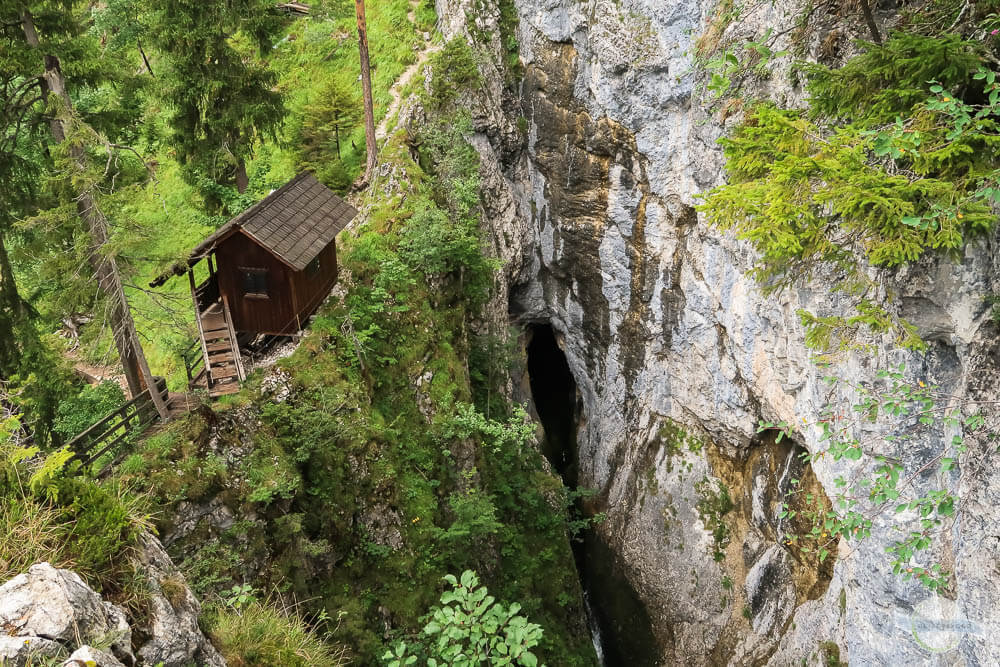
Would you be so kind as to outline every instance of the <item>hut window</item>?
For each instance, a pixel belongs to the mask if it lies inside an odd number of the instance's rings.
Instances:
[[[241,268],[243,279],[243,290],[245,295],[249,297],[264,298],[268,298],[268,273],[267,269],[257,268]]]
[[[321,267],[320,256],[318,255],[307,265],[306,270],[307,275],[311,277],[317,275],[320,271]]]

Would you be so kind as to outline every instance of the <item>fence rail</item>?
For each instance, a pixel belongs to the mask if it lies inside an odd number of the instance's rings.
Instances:
[[[148,389],[110,414],[71,440],[67,445],[75,454],[74,459],[80,460],[85,467],[106,454],[115,450],[125,443],[130,436],[143,432],[146,428],[159,418],[149,390]],[[169,400],[165,378],[156,378],[155,387],[165,402]]]
[[[206,376],[205,360],[203,354],[200,338],[196,338],[182,354],[188,381],[188,387],[192,388],[198,385]]]

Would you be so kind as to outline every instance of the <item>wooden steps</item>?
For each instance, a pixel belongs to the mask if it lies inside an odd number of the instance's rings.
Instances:
[[[243,373],[235,333],[227,317],[227,310],[221,298],[200,315],[200,329],[207,372],[207,386],[211,397],[233,394],[239,391]]]

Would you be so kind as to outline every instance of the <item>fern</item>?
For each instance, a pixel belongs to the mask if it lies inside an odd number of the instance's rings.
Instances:
[[[67,447],[62,447],[46,457],[43,463],[29,478],[29,488],[35,495],[44,495],[50,502],[57,502],[59,494],[59,484],[68,463],[75,453]]]

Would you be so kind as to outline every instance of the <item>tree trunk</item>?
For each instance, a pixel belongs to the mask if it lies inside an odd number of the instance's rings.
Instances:
[[[882,39],[876,23],[868,0],[860,0],[860,5],[869,29],[872,35],[873,41],[877,44],[882,44]]]
[[[20,357],[15,330],[19,321],[26,316],[26,309],[17,289],[4,241],[3,231],[0,229],[0,381],[8,379],[12,374],[16,373],[19,367]]]
[[[238,163],[235,177],[237,189],[240,194],[245,193],[249,184],[249,180],[246,168],[246,164],[244,158],[238,158]]]
[[[155,389],[155,384],[139,340],[124,291],[116,260],[102,253],[109,237],[107,221],[90,190],[82,187],[77,197],[78,213],[86,225],[91,238],[90,261],[101,289],[109,300],[111,307],[110,317],[113,337],[121,359],[132,397],[136,397],[148,386],[154,404],[161,418],[168,418],[167,404]],[[57,57],[46,54],[42,88],[46,99],[50,93],[58,97],[63,108],[54,114],[50,122],[50,132],[57,143],[66,142],[72,107]],[[41,48],[31,13],[26,10],[22,16],[22,26],[28,45],[35,49]],[[80,175],[87,171],[87,158],[83,147],[71,142],[68,147],[75,168]]]
[[[150,63],[146,54],[141,44],[141,40],[137,40],[137,46],[147,70],[151,76],[155,78],[155,75],[151,67]]]
[[[367,34],[364,0],[355,0],[359,40],[359,45],[361,72],[364,101],[365,127],[367,160],[364,178],[365,183],[370,182],[376,163],[377,154],[370,68],[369,52]]]

